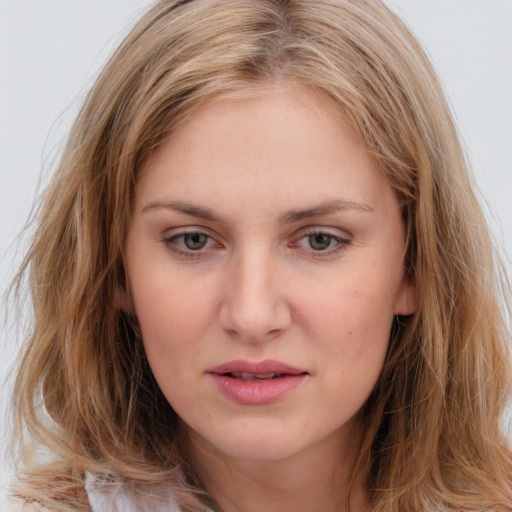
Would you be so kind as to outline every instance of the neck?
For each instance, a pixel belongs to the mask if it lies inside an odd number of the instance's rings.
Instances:
[[[182,437],[182,445],[184,454],[204,488],[224,512],[281,512],[285,510],[294,510],[294,512],[345,512],[349,503],[351,510],[362,512],[369,510],[367,495],[362,475],[352,475],[351,464],[354,458],[346,448],[346,443],[341,443],[337,434],[323,440],[318,445],[280,460],[252,460],[238,459],[219,452],[194,432],[187,432]]]

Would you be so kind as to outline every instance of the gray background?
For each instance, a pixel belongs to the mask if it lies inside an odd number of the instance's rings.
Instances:
[[[138,15],[152,2],[142,0],[0,0],[0,292],[4,292],[23,251],[24,243],[15,240],[25,223],[35,196],[49,174],[81,99],[109,54]],[[499,242],[507,255],[507,272],[512,275],[512,176],[510,158],[512,141],[512,0],[388,0],[389,4],[406,20],[426,47],[443,80],[487,206],[489,218]],[[5,323],[2,315],[0,340],[0,505],[12,474],[2,451],[7,442],[5,437],[10,428],[6,419],[11,381],[7,373],[19,343],[12,321]]]

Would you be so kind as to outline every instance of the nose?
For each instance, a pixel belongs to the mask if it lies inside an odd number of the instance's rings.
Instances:
[[[231,335],[248,342],[254,343],[263,342],[277,337],[284,332],[291,323],[292,317],[289,304],[286,298],[283,276],[275,259],[269,254],[246,253],[234,258],[230,261],[224,285],[223,296],[220,312],[220,320],[222,328]]]

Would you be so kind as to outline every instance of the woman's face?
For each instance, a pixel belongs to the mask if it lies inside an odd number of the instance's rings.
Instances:
[[[244,459],[277,460],[319,446],[324,442],[344,440],[352,421],[372,390],[382,369],[394,314],[410,314],[414,306],[414,287],[404,273],[404,229],[398,203],[388,182],[356,140],[354,133],[323,99],[305,90],[275,87],[250,99],[222,100],[200,111],[175,131],[155,153],[141,172],[126,249],[127,272],[131,291],[131,305],[139,321],[147,357],[158,384],[192,439],[225,456]]]

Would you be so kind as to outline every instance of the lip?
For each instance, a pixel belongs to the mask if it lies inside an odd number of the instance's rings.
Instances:
[[[277,401],[300,385],[309,374],[306,370],[292,366],[282,362],[273,360],[266,360],[258,362],[242,360],[234,360],[217,366],[207,371],[222,394],[229,399],[240,404],[257,405],[263,405]],[[232,375],[237,373],[258,374],[278,374],[280,377],[258,380],[242,380]]]
[[[305,373],[307,373],[307,371],[303,369],[291,366],[282,362],[274,360],[264,360],[259,362],[243,360],[232,360],[234,361],[226,362],[211,369],[206,373],[220,374],[240,372],[259,374],[268,373],[278,373],[294,375]]]

